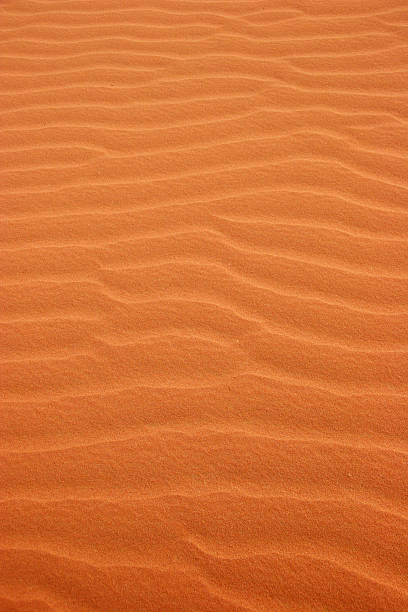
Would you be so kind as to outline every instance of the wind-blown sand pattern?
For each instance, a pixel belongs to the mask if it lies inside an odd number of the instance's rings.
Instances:
[[[405,612],[408,608],[408,210],[407,205],[408,9],[400,0],[3,0],[1,4],[1,254],[0,611],[299,612]]]

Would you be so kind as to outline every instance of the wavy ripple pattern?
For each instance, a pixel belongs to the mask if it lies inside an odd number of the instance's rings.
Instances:
[[[228,0],[2,0],[0,11],[2,82],[0,93],[0,390],[0,612],[222,612],[405,612],[408,608],[408,149],[408,18],[406,8],[398,1]]]

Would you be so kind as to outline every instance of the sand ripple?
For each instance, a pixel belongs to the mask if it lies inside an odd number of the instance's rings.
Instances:
[[[407,132],[408,118],[407,11],[399,1],[221,0],[4,0],[1,5],[0,178],[0,366],[2,372],[0,430],[0,610],[5,612],[90,611],[405,612],[408,608],[408,285]]]

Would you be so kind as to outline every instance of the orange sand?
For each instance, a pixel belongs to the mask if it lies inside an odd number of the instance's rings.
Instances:
[[[408,10],[400,0],[1,0],[1,209],[0,611],[119,612],[406,612],[408,608],[408,163]]]

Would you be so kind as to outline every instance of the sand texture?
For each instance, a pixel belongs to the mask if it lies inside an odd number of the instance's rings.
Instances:
[[[408,604],[408,6],[401,0],[2,0],[0,6],[0,120],[0,612],[407,612]]]

